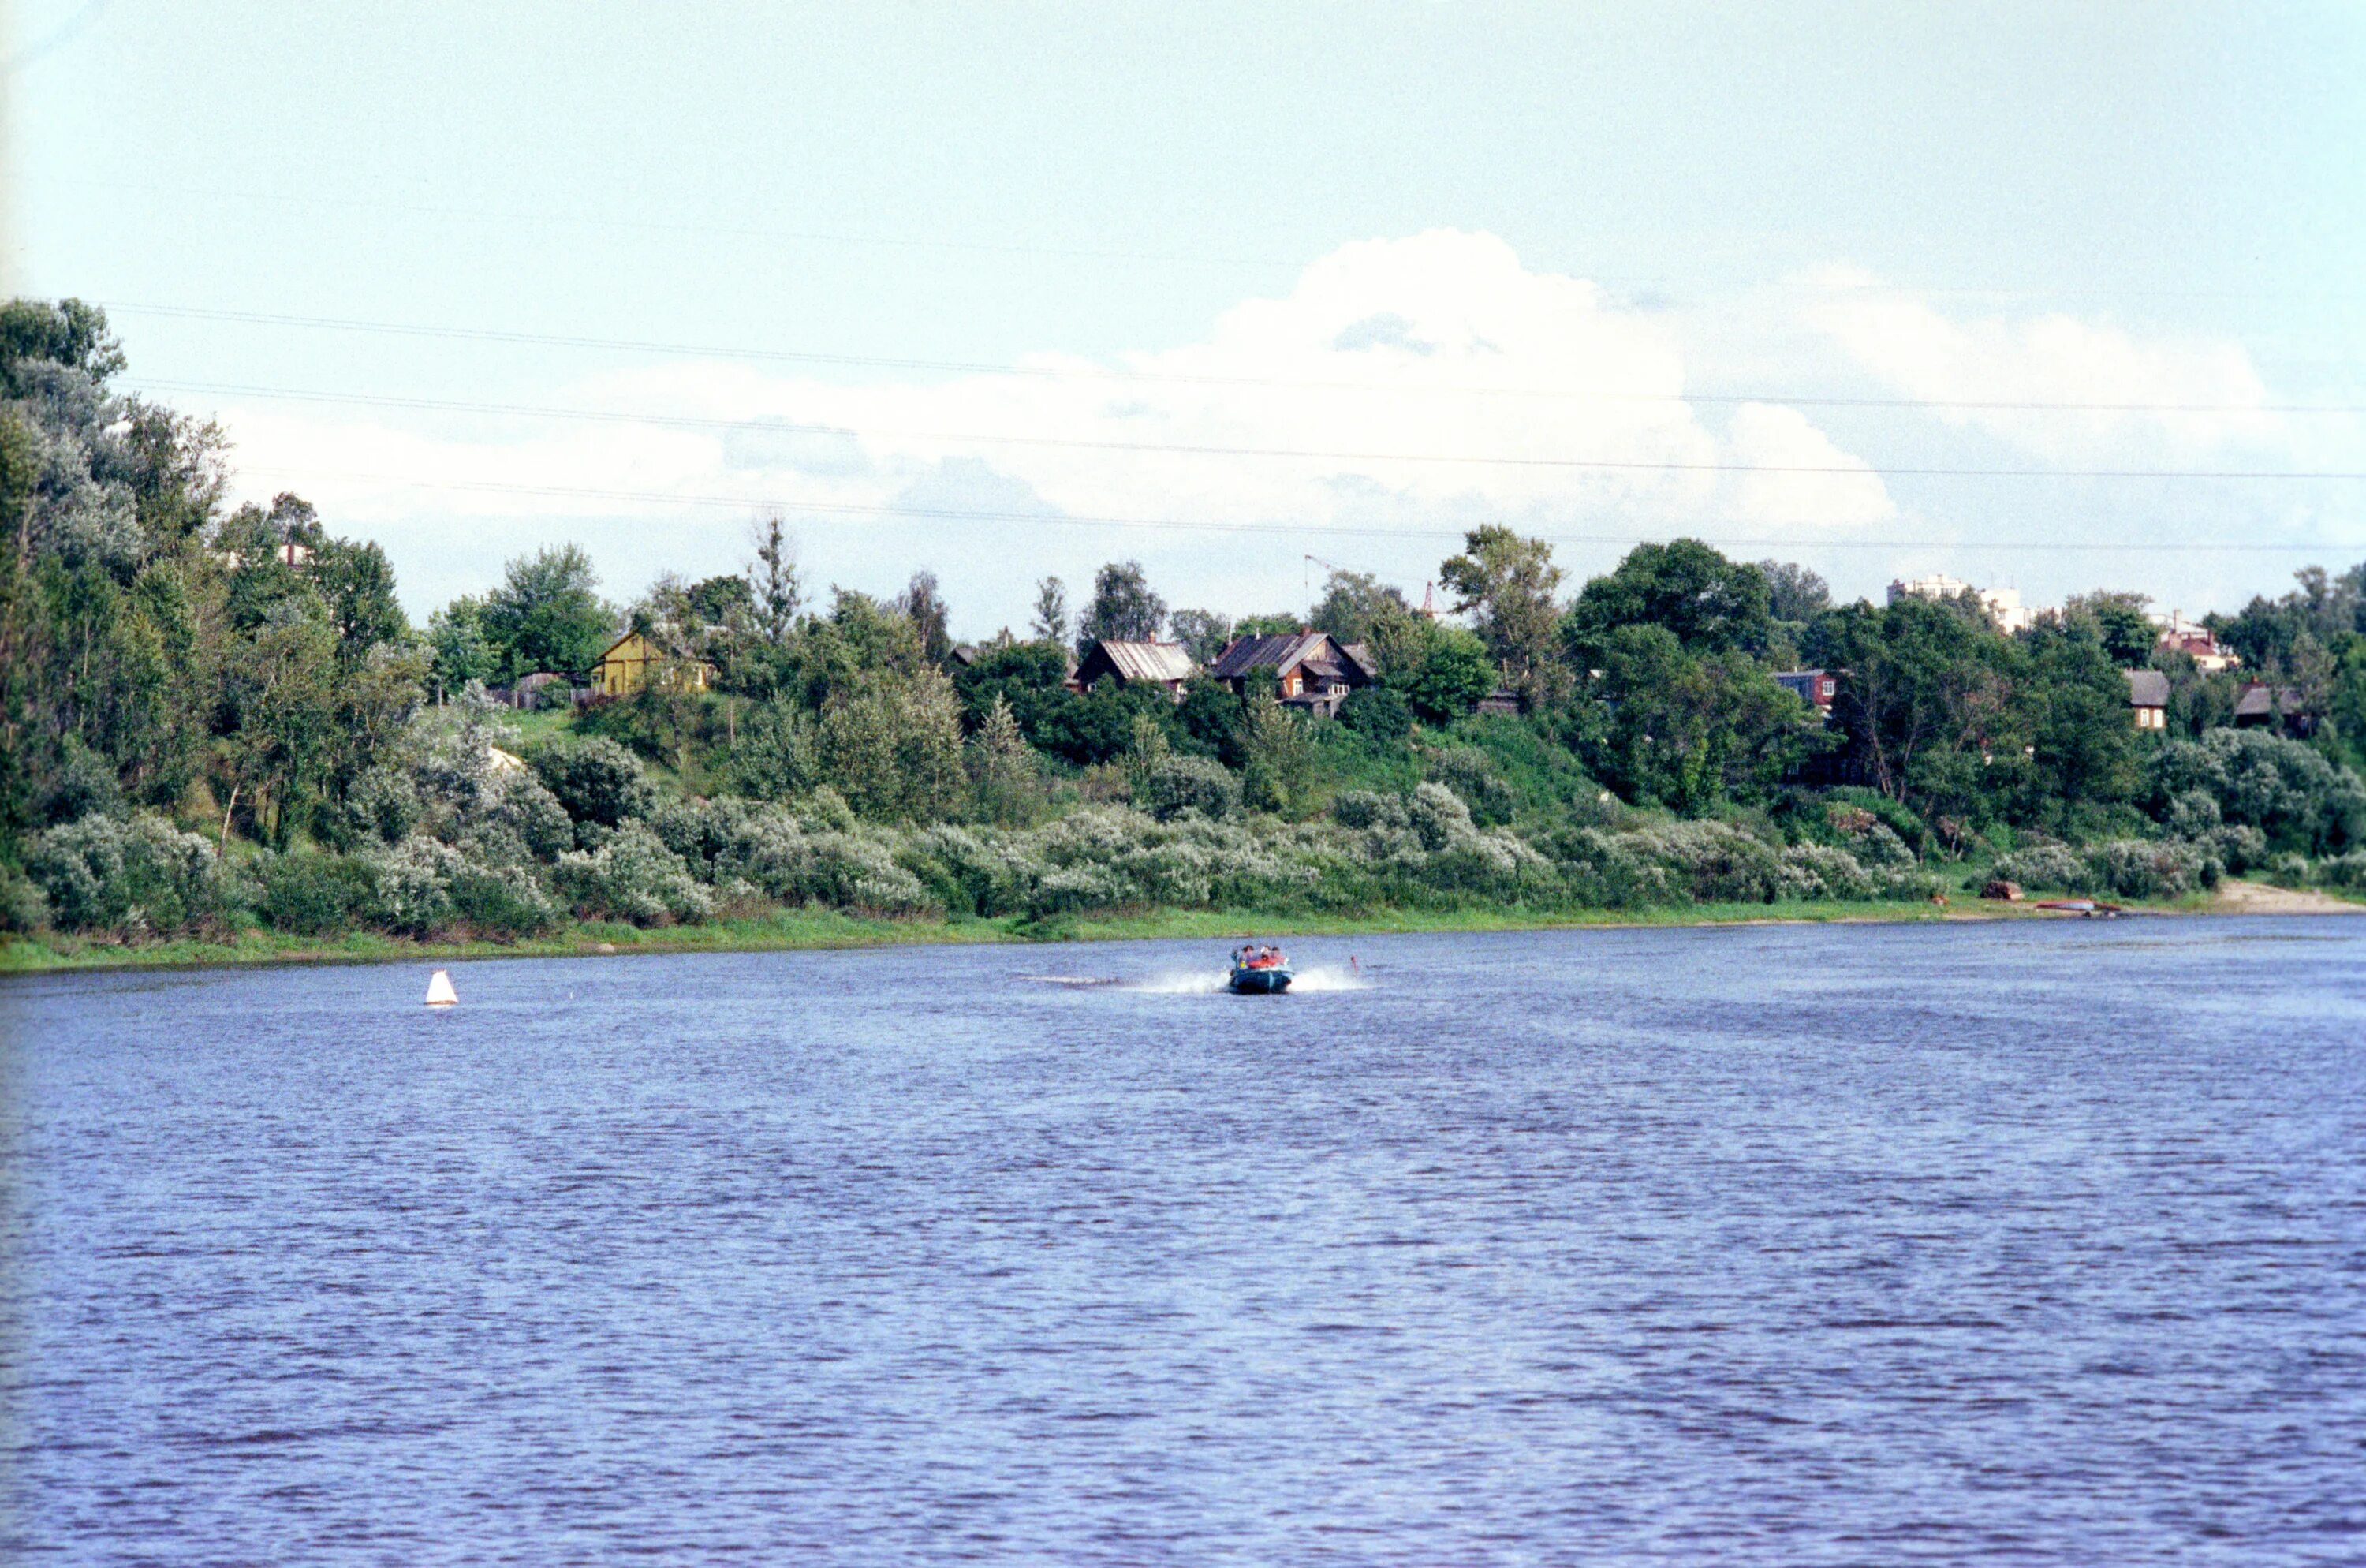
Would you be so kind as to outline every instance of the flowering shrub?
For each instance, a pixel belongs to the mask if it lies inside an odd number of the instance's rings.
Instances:
[[[92,815],[39,835],[27,863],[28,876],[44,896],[54,922],[62,930],[141,936],[179,932],[226,918],[232,904],[230,881],[220,874],[213,845],[197,834],[183,831],[154,813],[142,812],[128,818]]]
[[[2094,884],[2087,863],[2066,846],[2043,843],[2000,857],[1993,867],[1993,876],[2036,890],[2077,893],[2090,891]]]
[[[580,913],[590,916],[612,916],[645,925],[703,919],[711,911],[711,895],[692,877],[681,855],[669,849],[648,828],[638,822],[628,822],[593,852],[571,851],[559,855],[554,877],[560,891]]]

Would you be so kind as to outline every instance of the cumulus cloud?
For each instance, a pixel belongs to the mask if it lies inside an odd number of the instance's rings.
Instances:
[[[1943,404],[1931,412],[1947,424],[1976,427],[2048,460],[2189,458],[2284,449],[2290,445],[2286,422],[2269,410],[2270,391],[2244,347],[2231,340],[2197,337],[2141,338],[2124,328],[2059,313],[1955,319],[1924,299],[1854,268],[1831,268],[1811,276],[1806,321],[1833,340],[1862,368],[1905,395]]]
[[[1879,479],[1794,410],[1754,406],[1712,429],[1685,400],[1686,355],[1665,315],[1621,306],[1587,280],[1528,268],[1495,236],[1440,231],[1347,244],[1309,266],[1285,296],[1245,300],[1221,315],[1202,341],[1095,362],[1044,354],[1004,372],[857,386],[729,365],[685,363],[614,371],[564,389],[572,406],[672,417],[678,423],[539,424],[495,418],[474,428],[254,409],[232,412],[245,462],[276,470],[316,469],[315,490],[358,518],[416,507],[416,494],[353,474],[513,489],[457,493],[456,511],[548,513],[603,509],[595,501],[525,491],[619,491],[824,506],[888,505],[923,476],[979,468],[1068,514],[1331,526],[1414,516],[1615,519],[1644,535],[1729,516],[1850,525],[1891,514]],[[1797,459],[1848,468],[1841,475],[1758,476],[1722,472],[1735,463]]]

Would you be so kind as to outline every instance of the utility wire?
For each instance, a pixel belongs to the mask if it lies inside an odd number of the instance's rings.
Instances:
[[[2366,404],[2274,404],[1933,399],[1504,387],[1315,380],[1150,372],[1085,364],[1048,366],[847,355],[424,324],[107,300],[108,313],[258,325],[738,360],[1050,379],[1098,379],[1142,383],[1446,396],[1491,396],[1572,400],[1721,405],[1761,403],[1808,407],[1984,412],[2274,414],[2366,414]]]
[[[306,468],[248,468],[245,474],[382,484],[410,489],[558,499],[586,499],[754,511],[951,522],[1120,527],[1149,530],[1307,536],[1305,523],[1220,522],[1211,520],[953,509],[896,505],[802,502],[751,495],[728,496],[589,487],[542,486],[483,481],[430,480],[396,476]],[[2014,552],[2241,553],[2342,554],[2366,547],[2316,542],[2194,541],[1992,543],[1955,539],[1855,539],[1769,536],[1707,537],[1688,530],[1675,530],[1666,536],[1696,537],[1722,548],[1791,547],[1890,549],[2008,549]],[[1363,536],[1418,538],[1459,537],[1466,531],[1457,526],[1391,527],[1374,525],[1324,524],[1319,532]],[[1614,534],[1550,533],[1536,536],[1554,544],[1631,546],[1648,536],[1634,531]]]
[[[150,388],[299,401],[523,416],[650,426],[828,435],[969,445],[1011,446],[1182,456],[1271,458],[1369,463],[1415,463],[1623,471],[1912,477],[2121,479],[2282,480],[2366,480],[2366,471],[2003,468],[1846,464],[1759,464],[1733,462],[1406,453],[1146,442],[961,432],[861,429],[834,424],[758,418],[736,419],[687,415],[653,415],[531,405],[365,395],[156,380],[141,383]]]
[[[705,222],[679,218],[631,218],[581,211],[470,207],[464,205],[205,187],[132,181],[60,180],[41,182],[61,188],[105,190],[175,197],[437,218],[498,224],[506,230],[529,225],[870,248],[1292,273],[1305,269],[1309,259],[1229,255],[858,232],[840,230]],[[2338,289],[2141,288],[2040,288],[1932,284],[1905,279],[1865,282],[1821,280],[1739,285],[1747,288],[1777,288],[1790,292],[1850,293],[1894,288],[1925,295],[2001,299],[2117,299],[2360,300],[2366,294]],[[1662,279],[1591,277],[1585,280],[1615,292],[1663,294],[1685,287]]]

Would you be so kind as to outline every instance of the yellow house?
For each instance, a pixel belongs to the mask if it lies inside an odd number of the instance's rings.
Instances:
[[[603,697],[624,697],[642,690],[655,671],[669,678],[685,678],[691,690],[705,691],[716,671],[704,660],[679,661],[670,659],[639,632],[628,632],[614,642],[596,661],[592,671],[593,688]]]

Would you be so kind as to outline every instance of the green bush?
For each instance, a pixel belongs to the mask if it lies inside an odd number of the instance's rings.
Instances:
[[[1237,814],[1241,802],[1240,780],[1214,759],[1174,754],[1153,764],[1134,789],[1134,803],[1155,820],[1169,821],[1187,813],[1196,813],[1211,820],[1221,820]]]
[[[198,835],[180,830],[154,813],[141,812],[128,818],[90,815],[37,836],[26,872],[44,896],[56,925],[71,931],[105,931],[134,937],[179,933],[227,919],[231,904],[229,885],[217,863],[213,845]]]
[[[2083,893],[2093,889],[2093,874],[2085,860],[2067,847],[2056,844],[2042,844],[2025,848],[1999,858],[1993,867],[1993,877],[2012,882],[2031,890]]]
[[[476,936],[495,941],[513,941],[543,932],[559,921],[560,909],[532,876],[470,867],[452,875],[446,889],[455,916]]]
[[[639,760],[624,747],[606,738],[596,737],[544,748],[532,758],[532,767],[538,780],[572,820],[615,828],[648,812],[656,798]]]
[[[569,852],[559,856],[554,874],[557,886],[580,914],[589,917],[613,917],[645,925],[703,920],[711,910],[712,897],[692,876],[682,856],[670,850],[647,826],[634,821],[615,830],[595,850]]]
[[[39,888],[21,872],[13,867],[0,864],[0,933],[25,934],[46,929],[50,923],[50,912],[47,899]]]
[[[2117,840],[2089,847],[2084,858],[2090,873],[2091,886],[2106,893],[2130,898],[2177,898],[2218,882],[2220,864],[2191,844],[2171,841]]]
[[[352,930],[358,916],[366,916],[375,895],[375,879],[366,863],[345,856],[303,853],[265,856],[255,870],[260,892],[256,910],[272,929],[304,936],[325,936]]]

